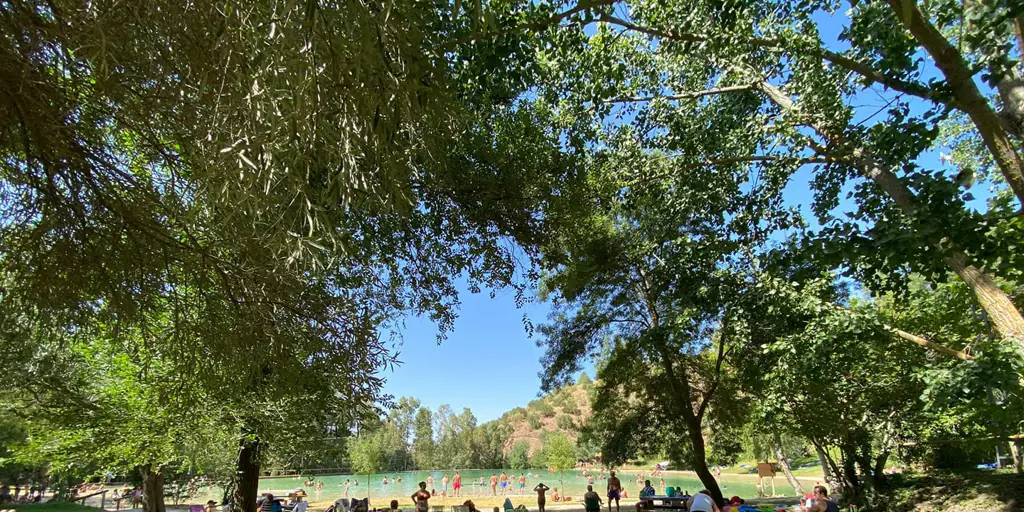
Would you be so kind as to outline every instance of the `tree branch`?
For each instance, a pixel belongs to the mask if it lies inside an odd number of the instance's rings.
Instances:
[[[754,84],[747,84],[745,85],[739,85],[727,86],[673,95],[641,97],[621,97],[603,101],[603,103],[631,103],[648,102],[660,99],[668,101],[675,101],[687,99],[694,99],[706,96],[721,94],[740,91],[746,91],[755,89]]]
[[[911,33],[917,41],[929,54],[945,78],[961,110],[968,114],[1019,202],[1024,206],[1024,161],[1009,138],[1002,121],[974,81],[975,72],[966,61],[962,54],[920,10],[914,0],[887,0],[896,17]]]
[[[934,351],[965,361],[973,361],[974,357],[965,353],[928,340],[919,336],[895,328],[883,323],[883,328],[896,337]]]
[[[824,155],[817,157],[809,157],[805,158],[765,155],[753,155],[749,156],[734,157],[714,159],[684,164],[679,167],[683,169],[719,165],[730,165],[739,163],[760,162],[790,162],[802,165],[836,163],[837,159]],[[637,179],[627,184],[627,186],[633,186],[667,178],[675,173],[660,173],[655,175]]]
[[[872,82],[876,82],[893,90],[929,100],[939,104],[957,106],[948,99],[942,97],[924,84],[904,80],[889,76],[873,68],[868,64],[824,48],[803,52],[809,55],[819,56],[837,66],[854,72],[866,78]],[[673,41],[684,42],[704,42],[713,40],[711,36],[701,34],[679,33],[643,26],[609,15],[601,15],[597,20],[620,26],[629,30]],[[745,40],[749,44],[758,47],[783,49],[780,40],[769,38],[761,38],[755,37]]]
[[[444,50],[448,51],[461,44],[468,43],[487,38],[491,38],[513,32],[528,31],[537,31],[542,30],[557,24],[566,19],[574,15],[589,9],[613,4],[618,0],[586,0],[578,3],[576,7],[563,12],[554,14],[546,19],[540,21],[520,24],[495,32],[474,34],[470,36],[454,40],[444,45]]]

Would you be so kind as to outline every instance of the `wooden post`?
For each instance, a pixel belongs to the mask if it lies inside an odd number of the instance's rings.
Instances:
[[[105,510],[105,499],[107,491],[105,488],[101,493],[101,507],[99,507],[103,510]]]

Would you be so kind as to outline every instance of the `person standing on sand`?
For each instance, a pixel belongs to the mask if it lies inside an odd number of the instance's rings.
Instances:
[[[419,482],[419,490],[412,494],[411,497],[413,501],[416,512],[429,512],[429,501],[431,494],[425,490],[427,486],[426,482]]]
[[[539,512],[545,512],[545,508],[546,500],[545,492],[551,489],[542,483],[538,483],[534,490],[538,494],[537,501]]]
[[[525,474],[521,473],[518,481],[519,483],[519,494],[524,494],[525,492],[526,479]]]
[[[492,496],[496,496],[496,489],[498,481],[498,479],[496,475],[492,473],[492,475],[490,478],[490,486],[492,490]]]
[[[507,474],[503,471],[500,478],[500,486],[502,490],[501,495],[505,497],[507,489],[508,483],[508,479]]]
[[[347,498],[349,497],[350,484],[350,480],[346,479],[344,483],[345,490],[344,497]]]
[[[610,476],[607,482],[607,494],[609,501],[609,512],[611,509],[612,500],[614,500],[617,512],[620,510],[620,503],[619,501],[622,488],[620,480],[616,475],[615,471],[611,471]]]
[[[457,497],[461,496],[461,490],[462,484],[461,477],[458,471],[456,471],[453,477],[453,492],[454,490],[453,496]]]
[[[441,497],[447,497],[447,489],[449,481],[449,477],[448,477],[447,473],[445,473],[441,481],[442,491],[441,495],[443,496]]]

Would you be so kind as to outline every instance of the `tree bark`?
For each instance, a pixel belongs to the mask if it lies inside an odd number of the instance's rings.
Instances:
[[[1012,456],[1014,461],[1015,471],[1016,473],[1020,474],[1024,473],[1024,439],[1014,438],[1010,443]]]
[[[973,79],[974,74],[960,53],[924,15],[918,8],[915,0],[887,0],[897,17],[932,57],[936,65],[945,77],[959,108],[968,114],[975,125],[984,142],[1020,203],[1024,206],[1024,164],[1007,134],[1003,122],[978,88]]]
[[[706,448],[702,430],[702,420],[693,410],[691,394],[691,389],[685,369],[681,370],[678,379],[667,347],[662,340],[658,346],[663,365],[675,398],[673,402],[679,404],[680,413],[687,427],[687,433],[691,443],[693,452],[693,469],[716,503],[721,505],[723,501],[723,495],[717,481],[708,467],[706,459]]]
[[[164,476],[161,470],[158,468],[154,470],[151,464],[141,467],[140,471],[143,481],[143,512],[166,512],[164,500]]]
[[[999,115],[1006,130],[1019,140],[1024,139],[1024,78],[1014,67],[996,83],[996,87],[1003,104]]]
[[[239,444],[239,452],[237,464],[236,483],[231,502],[232,512],[254,512],[257,507],[257,503],[260,467],[260,454],[262,447],[258,439],[253,439],[244,435]]]
[[[823,446],[816,439],[811,439],[823,470],[825,480],[831,490],[846,494],[852,487],[852,483],[846,480],[842,470],[825,450]]]
[[[799,481],[792,472],[791,468],[782,451],[780,446],[777,443],[772,447],[776,458],[779,462],[779,465],[787,479],[789,483],[794,489],[797,494],[802,496],[805,492]]]
[[[1003,338],[1011,340],[1024,350],[1024,318],[1006,293],[999,288],[992,276],[969,264],[966,255],[961,251],[954,249],[955,245],[947,238],[933,243],[944,255],[943,262],[965,282],[978,303],[989,316],[993,329]],[[918,201],[916,195],[905,185],[901,179],[875,160],[872,156],[862,149],[856,148],[848,153],[849,163],[864,176],[876,183],[889,198],[907,215],[913,217],[918,209]],[[775,86],[766,82],[761,82],[760,87],[770,99],[784,110],[795,110],[796,106],[792,99]],[[811,124],[812,128],[823,138],[833,143],[842,141],[842,135],[833,133],[818,124]]]

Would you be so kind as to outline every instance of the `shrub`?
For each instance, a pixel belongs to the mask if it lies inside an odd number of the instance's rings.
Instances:
[[[554,417],[555,413],[554,407],[546,401],[544,401],[539,403],[536,409],[538,413],[545,417]]]
[[[560,429],[565,430],[575,430],[576,427],[571,416],[563,414],[558,417],[557,421],[557,425]]]
[[[542,426],[542,424],[539,417],[535,415],[529,414],[527,418],[528,423],[531,429],[536,430],[540,429]]]

